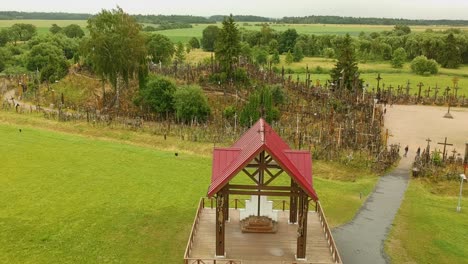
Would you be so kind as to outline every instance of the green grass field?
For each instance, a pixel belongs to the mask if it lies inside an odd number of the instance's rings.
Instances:
[[[281,32],[290,29],[295,29],[300,34],[314,34],[319,35],[332,34],[343,35],[347,33],[353,36],[357,36],[362,32],[368,33],[375,32],[380,32],[386,30],[392,30],[394,26],[366,25],[347,25],[315,24],[271,24],[270,27],[275,30]],[[193,28],[183,29],[178,29],[159,31],[158,33],[168,36],[172,41],[177,42],[179,41],[184,42],[188,42],[189,39],[193,37],[201,38],[203,29],[204,29],[209,25],[201,24],[194,24]],[[429,28],[436,31],[439,30],[445,30],[451,27],[443,26],[411,26],[411,29],[416,32],[423,31]],[[248,30],[255,30],[257,31],[261,29],[260,23],[251,23],[237,22],[238,28],[244,28]],[[468,30],[468,27],[459,27],[463,30]],[[219,22],[217,26],[221,26]]]
[[[270,27],[275,30],[280,32],[289,29],[295,29],[300,34],[315,34],[319,35],[328,34],[332,34],[343,35],[347,33],[353,36],[357,36],[362,32],[368,33],[375,32],[380,32],[386,30],[391,30],[394,26],[376,25],[344,25],[338,24],[334,25],[330,24],[271,24]],[[54,23],[62,27],[71,24],[77,24],[84,28],[86,27],[86,20],[0,20],[0,28],[9,27],[16,23],[27,23],[35,25],[38,29],[38,34],[46,34],[49,30],[50,26]],[[209,24],[193,24],[193,28],[158,31],[156,32],[167,36],[174,42],[187,42],[193,37],[201,38],[203,29],[205,29]],[[255,22],[237,22],[238,28],[244,28],[248,30],[260,30],[261,26],[261,23]],[[446,26],[411,26],[412,31],[419,32],[427,29],[431,29],[435,31],[441,30],[445,30],[452,27]],[[468,30],[468,27],[456,27],[464,30]],[[217,24],[220,26],[221,22]]]
[[[32,115],[20,115],[9,112],[0,112],[0,150],[1,164],[0,219],[0,263],[180,263],[184,251],[199,198],[205,195],[209,183],[211,170],[211,156],[187,154],[201,145],[189,145],[188,150],[177,157],[171,152],[158,150],[151,146],[159,146],[160,137],[140,132],[125,131],[97,128],[78,123],[58,123]],[[367,196],[375,184],[377,177],[333,165],[316,162],[313,169],[323,178],[315,177],[315,185],[330,222],[335,225],[349,221],[363,202],[359,197],[359,191]],[[358,176],[355,181],[326,180],[328,173]],[[175,145],[167,149],[178,150],[180,146]]]
[[[455,209],[457,205],[457,196],[437,195],[427,190],[430,189],[418,180],[411,180],[403,202],[395,220],[388,240],[385,245],[386,251],[390,256],[392,263],[398,264],[401,263],[445,263],[449,264],[456,263],[468,263],[468,250],[466,246],[468,234],[468,218],[466,198],[464,199],[461,213],[457,213]],[[457,192],[460,182],[453,181],[450,186]],[[468,189],[464,188],[465,196]]]
[[[37,29],[39,35],[43,35],[49,33],[49,28],[53,25],[51,24],[56,24],[61,27],[63,27],[67,26],[71,24],[76,24],[85,29],[87,25],[87,21],[85,20],[0,20],[0,28],[10,27],[14,24],[20,23],[31,24],[36,25]]]

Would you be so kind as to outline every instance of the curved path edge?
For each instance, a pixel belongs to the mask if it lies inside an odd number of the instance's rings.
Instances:
[[[384,250],[384,242],[391,228],[393,221],[402,201],[408,184],[412,158],[410,157],[403,157],[400,161],[397,167],[380,178],[372,193],[367,199],[352,221],[339,227],[334,228],[332,232],[344,264],[370,264],[389,263],[389,259]]]

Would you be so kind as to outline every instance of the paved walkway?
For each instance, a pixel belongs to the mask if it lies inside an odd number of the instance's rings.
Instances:
[[[382,177],[377,184],[375,190],[369,197],[356,216],[351,222],[333,230],[333,235],[341,255],[344,264],[371,264],[388,263],[387,258],[384,252],[384,243],[385,239],[400,205],[407,187],[411,165],[414,157],[410,157],[404,158],[403,156],[397,168]]]

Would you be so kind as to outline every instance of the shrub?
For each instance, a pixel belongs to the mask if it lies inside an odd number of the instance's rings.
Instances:
[[[436,74],[438,71],[438,65],[436,61],[432,59],[427,59],[427,57],[423,56],[419,56],[415,58],[414,58],[412,62],[411,63],[411,67],[412,71],[416,73],[416,74],[423,75],[426,73],[432,74]]]
[[[174,95],[174,102],[176,113],[177,118],[186,123],[191,121],[195,119],[198,121],[206,121],[210,113],[210,109],[209,107],[207,98],[199,86],[185,86],[177,89]]]

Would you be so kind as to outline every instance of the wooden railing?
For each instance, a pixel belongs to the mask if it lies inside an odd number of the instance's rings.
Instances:
[[[193,243],[197,230],[198,225],[200,220],[201,212],[205,207],[205,198],[202,197],[200,200],[194,221],[191,230],[184,256],[184,263],[187,264],[242,264],[242,260],[228,259],[220,259],[198,258],[189,258],[192,249]],[[208,198],[210,202],[210,208],[214,207],[214,198]]]
[[[206,259],[192,258],[188,258],[190,259],[185,259],[185,264],[242,264],[242,261],[240,260],[226,259]]]
[[[195,218],[192,226],[189,238],[185,252],[184,256],[185,262],[185,264],[189,263],[187,261],[187,260],[189,256],[192,249],[193,242],[197,229],[198,224],[200,219],[201,211],[204,207],[204,198],[201,198],[199,203]]]
[[[316,210],[318,214],[319,220],[322,227],[322,229],[325,234],[334,263],[342,263],[342,261],[337,248],[330,229],[325,216],[321,205],[319,201],[317,201],[316,204]]]

